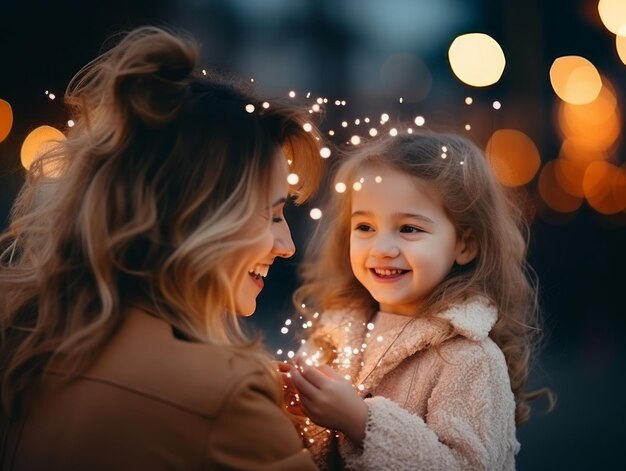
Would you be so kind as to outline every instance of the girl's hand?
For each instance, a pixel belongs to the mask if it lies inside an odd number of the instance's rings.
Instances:
[[[290,413],[299,416],[305,416],[300,405],[300,402],[297,390],[293,383],[293,373],[296,369],[296,367],[289,363],[277,362],[277,369],[281,376],[283,392],[283,403],[286,410]]]
[[[368,412],[368,406],[360,396],[350,382],[326,364],[318,367],[306,364],[302,359],[298,359],[295,367],[291,372],[291,380],[299,393],[301,410],[315,423],[321,426],[341,431],[355,444],[360,445],[365,435],[365,428]]]

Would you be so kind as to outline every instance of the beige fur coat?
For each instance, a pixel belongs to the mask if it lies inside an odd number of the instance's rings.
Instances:
[[[370,320],[355,312],[328,312],[323,315],[314,336],[305,345],[301,351],[313,356],[319,348],[312,339],[322,338],[336,346],[339,357],[334,361],[338,370],[350,376],[369,406],[365,437],[362,449],[355,446],[341,435],[308,423],[302,425],[303,435],[321,469],[382,470],[510,470],[515,468],[515,456],[520,447],[515,434],[515,403],[503,353],[487,335],[498,317],[496,310],[481,299],[450,309],[439,316],[451,324],[458,335],[441,346],[438,352],[429,346],[432,340],[444,332],[443,325],[432,321],[380,312]]]

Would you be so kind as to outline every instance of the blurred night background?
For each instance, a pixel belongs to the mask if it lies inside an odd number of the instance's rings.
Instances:
[[[287,97],[292,90],[296,99],[313,108],[319,97],[325,114],[321,125],[330,145],[345,144],[353,135],[367,137],[371,128],[388,133],[401,120],[413,124],[416,117],[423,116],[426,126],[443,127],[469,135],[478,145],[488,149],[495,169],[506,168],[500,176],[525,197],[532,233],[529,260],[539,276],[546,335],[545,344],[531,377],[531,386],[550,386],[559,397],[555,411],[543,415],[544,404],[537,404],[533,419],[517,430],[522,446],[517,462],[518,469],[624,469],[616,455],[626,436],[624,425],[625,357],[626,299],[626,174],[623,115],[626,66],[619,56],[620,37],[601,21],[604,16],[626,24],[624,11],[600,15],[597,0],[501,0],[142,0],[76,1],[2,0],[0,7],[0,171],[0,230],[7,227],[10,207],[25,177],[19,154],[26,136],[41,124],[65,131],[69,122],[62,95],[72,74],[102,51],[102,43],[113,34],[145,23],[187,30],[202,43],[201,67],[227,70],[253,82],[262,97]],[[260,297],[258,311],[250,322],[263,333],[272,350],[293,348],[292,336],[279,333],[285,319],[295,314],[289,299],[297,284],[298,253],[293,259],[276,263]],[[504,52],[507,64],[497,84],[478,88],[463,83],[454,73],[447,55],[453,40],[466,33],[485,33],[497,41]],[[289,208],[287,214],[300,255],[317,222],[308,215],[315,202],[304,208]],[[570,79],[556,76],[563,56],[580,56],[571,68],[570,89],[558,94],[558,86]],[[608,9],[613,3],[626,10],[626,1],[602,1]],[[380,124],[384,112],[391,118]]]

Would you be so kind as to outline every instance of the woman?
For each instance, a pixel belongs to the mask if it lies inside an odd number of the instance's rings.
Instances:
[[[83,68],[70,83],[66,96],[76,123],[63,143],[35,164],[14,206],[11,226],[0,239],[1,336],[2,470],[104,469],[316,469],[279,404],[279,385],[265,353],[242,334],[236,317],[252,315],[264,279],[276,257],[290,257],[295,249],[282,211],[289,193],[299,202],[306,200],[319,183],[321,168],[315,131],[304,132],[305,115],[278,103],[262,104],[225,80],[193,73],[198,51],[192,40],[150,26],[129,32],[116,46]],[[288,188],[287,173],[300,174],[300,187]]]

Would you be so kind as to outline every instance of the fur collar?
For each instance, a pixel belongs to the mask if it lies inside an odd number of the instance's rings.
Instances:
[[[357,385],[363,384],[366,391],[375,387],[385,375],[395,368],[406,358],[429,347],[434,339],[446,333],[447,328],[445,324],[433,319],[407,318],[406,322],[399,324],[387,332],[381,341],[374,339],[365,339],[366,330],[362,332],[361,339],[367,341],[368,355],[379,360],[370,363],[355,375]],[[447,320],[452,326],[456,333],[473,341],[481,341],[486,338],[497,319],[497,309],[484,299],[475,299],[470,302],[462,305],[455,306],[439,314],[437,318]]]

